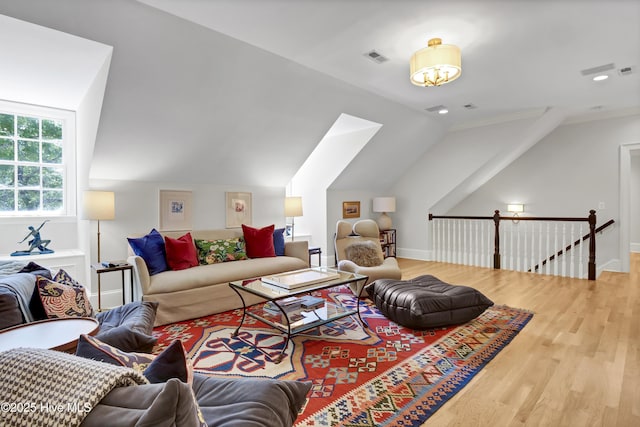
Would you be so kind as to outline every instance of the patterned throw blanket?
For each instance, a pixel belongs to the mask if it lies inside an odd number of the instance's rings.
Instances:
[[[23,348],[0,352],[0,416],[3,426],[78,426],[95,405],[115,387],[146,384],[147,380],[139,373],[131,369],[82,358],[69,354],[50,350]]]

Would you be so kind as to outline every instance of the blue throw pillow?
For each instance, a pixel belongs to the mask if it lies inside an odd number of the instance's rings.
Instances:
[[[273,240],[275,252],[276,256],[285,256],[285,245],[284,234],[285,228],[274,229],[273,236]]]
[[[150,275],[152,275],[168,270],[168,266],[166,260],[165,242],[161,234],[154,228],[150,233],[145,236],[138,238],[127,238],[128,241],[134,253],[143,258],[147,266]]]

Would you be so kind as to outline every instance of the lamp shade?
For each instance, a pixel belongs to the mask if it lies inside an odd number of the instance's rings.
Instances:
[[[302,202],[302,197],[296,196],[291,197],[285,197],[285,217],[299,217],[303,215]]]
[[[83,214],[86,219],[95,220],[113,220],[115,217],[115,199],[114,192],[106,191],[85,191],[83,196]]]
[[[426,87],[427,86],[438,86],[452,81],[458,78],[461,73],[461,55],[460,50],[457,46],[451,45],[443,45],[441,39],[435,38],[428,41],[428,47],[422,49],[414,53],[411,58],[410,63],[410,80],[414,85]]]
[[[373,212],[395,212],[396,208],[396,202],[395,197],[379,197],[373,199]]]

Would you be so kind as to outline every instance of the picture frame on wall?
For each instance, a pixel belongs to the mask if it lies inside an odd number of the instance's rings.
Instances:
[[[360,218],[360,201],[343,201],[342,206],[342,214],[343,218]]]
[[[188,231],[192,229],[192,191],[160,190],[159,201],[159,229],[162,231]]]
[[[226,228],[236,228],[241,227],[242,224],[248,225],[252,225],[252,196],[250,192],[226,192]]]

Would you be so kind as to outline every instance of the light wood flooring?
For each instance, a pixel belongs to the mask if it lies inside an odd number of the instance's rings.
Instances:
[[[423,426],[640,426],[640,254],[631,254],[631,274],[605,272],[595,281],[591,281],[404,259],[398,259],[405,279],[424,274],[432,274],[449,283],[473,286],[498,304],[528,309],[535,313],[533,318],[517,337],[484,368],[460,392],[441,407]]]

